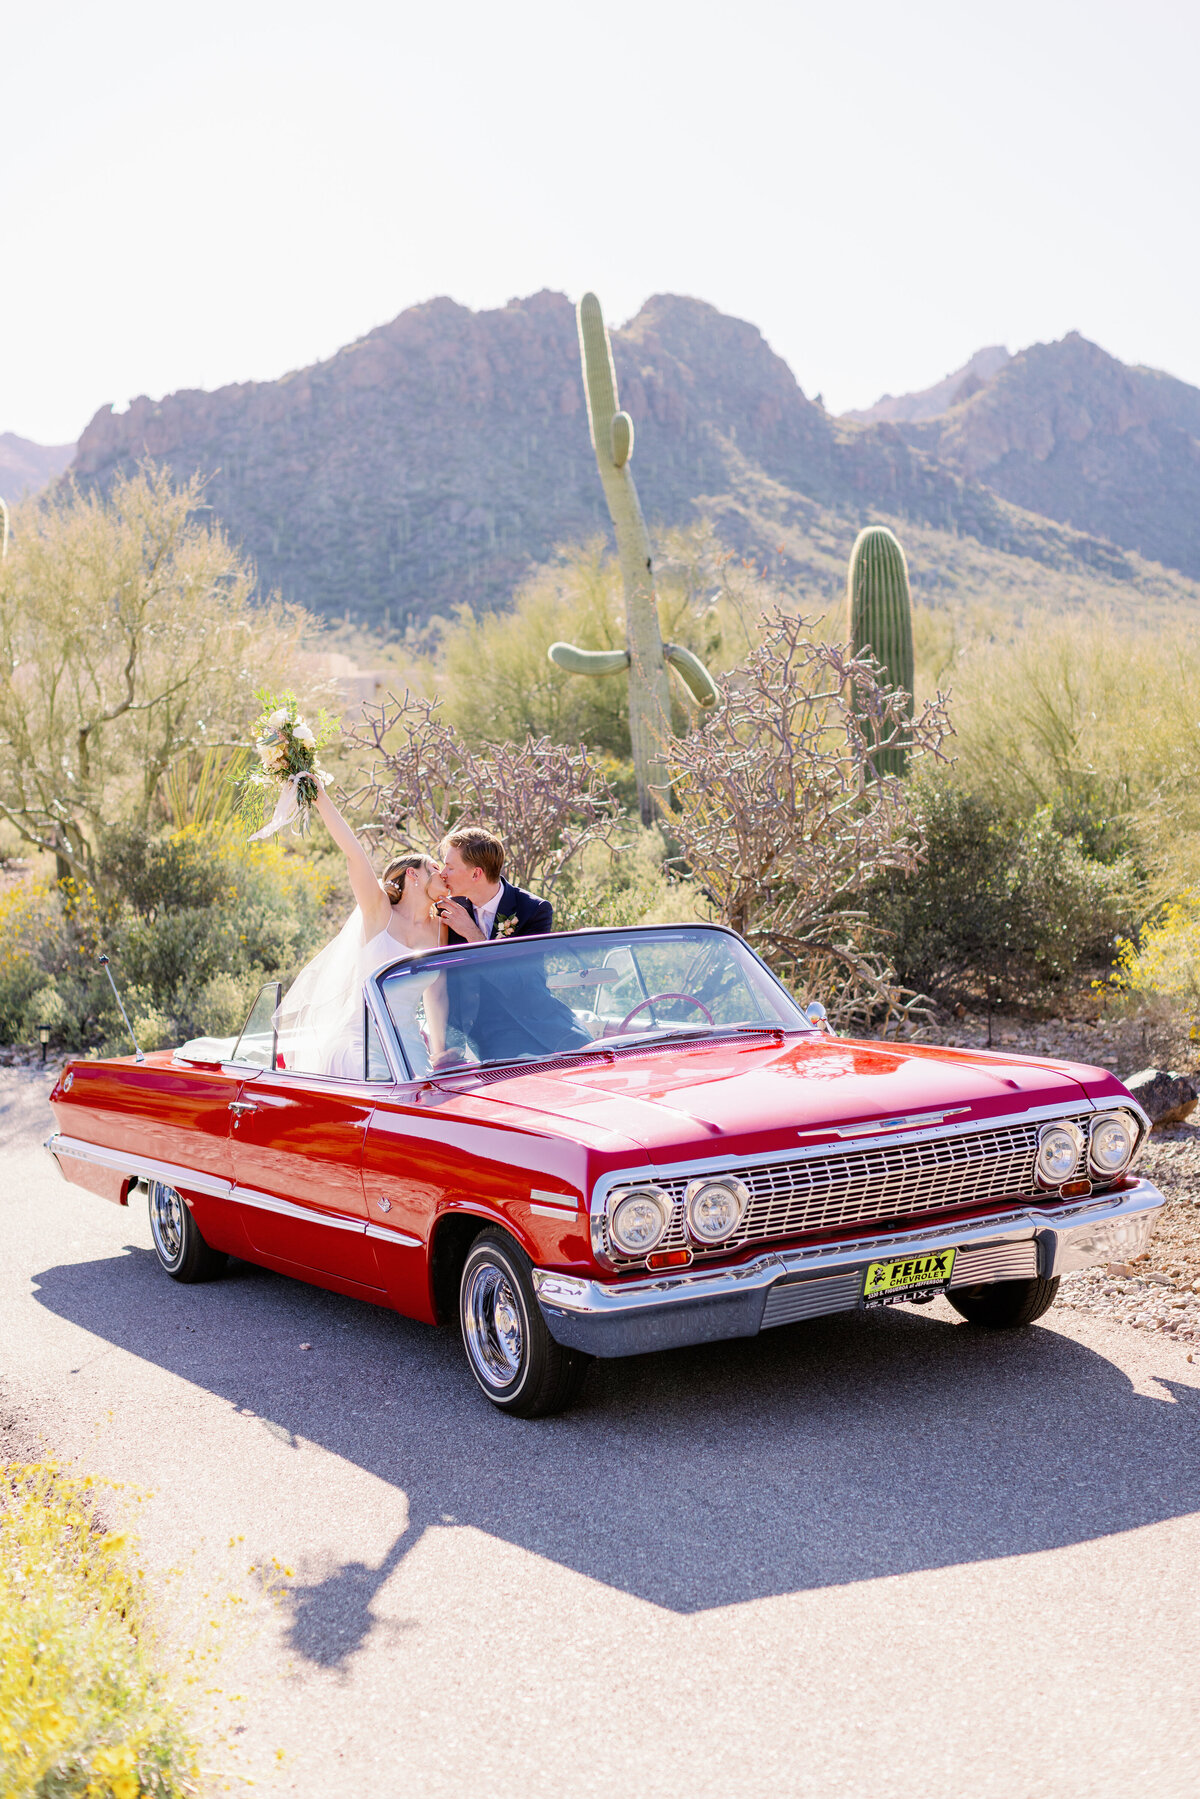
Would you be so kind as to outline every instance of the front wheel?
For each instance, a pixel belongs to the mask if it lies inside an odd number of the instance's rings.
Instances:
[[[1059,1279],[1034,1278],[947,1290],[946,1298],[967,1322],[994,1329],[1010,1329],[1026,1326],[1040,1318],[1054,1302],[1060,1285]]]
[[[149,1188],[149,1219],[155,1252],[165,1272],[179,1282],[189,1284],[213,1279],[223,1271],[227,1258],[225,1253],[213,1249],[205,1242],[185,1202],[175,1189],[162,1182],[151,1182]]]
[[[530,1262],[523,1252],[503,1231],[487,1229],[472,1242],[461,1275],[459,1311],[463,1342],[471,1370],[486,1397],[501,1411],[527,1419],[563,1411],[578,1395],[590,1357],[558,1345],[548,1331],[533,1291]]]

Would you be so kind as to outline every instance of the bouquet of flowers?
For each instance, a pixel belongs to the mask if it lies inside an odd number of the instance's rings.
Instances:
[[[316,781],[329,779],[317,760],[319,752],[340,729],[339,723],[322,708],[313,727],[300,715],[296,697],[291,691],[278,696],[262,688],[256,695],[263,708],[253,730],[259,766],[239,780],[238,811],[247,822],[261,826],[251,834],[251,841],[265,839],[291,824],[301,836],[309,830],[311,809],[318,792]],[[261,822],[268,797],[277,795],[273,814],[264,826]]]

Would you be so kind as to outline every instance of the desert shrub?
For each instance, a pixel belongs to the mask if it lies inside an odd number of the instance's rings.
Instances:
[[[1200,681],[1200,649],[1172,635],[1131,630],[1094,617],[1055,619],[1032,618],[1004,641],[980,634],[961,648],[947,678],[952,683],[959,779],[1008,817],[1027,817],[1049,806],[1057,829],[1100,863],[1131,858],[1146,872],[1156,899],[1167,899],[1200,879],[1200,755],[1196,743],[1195,695]]]
[[[126,828],[101,848],[105,893],[71,881],[19,889],[19,897],[0,906],[0,1025],[6,1041],[30,1041],[43,1021],[67,1050],[128,1048],[127,1035],[97,955],[107,952],[140,1044],[145,1049],[177,1043],[194,1034],[228,1034],[241,1026],[257,986],[269,978],[288,979],[331,933],[330,884],[313,859],[291,853],[276,840],[254,845],[228,829],[191,827],[160,840]]]
[[[804,991],[819,984],[831,1015],[848,1027],[904,1025],[916,996],[900,991],[857,900],[885,871],[910,872],[917,864],[922,833],[910,782],[878,771],[876,758],[903,738],[910,761],[945,760],[942,745],[950,729],[940,695],[909,719],[907,694],[879,684],[877,663],[812,633],[810,622],[781,610],[761,619],[755,648],[722,684],[721,701],[704,724],[668,745],[672,830],[687,869],[719,918],[739,932],[778,973]]]
[[[442,716],[440,703],[406,695],[364,708],[363,720],[346,733],[346,740],[370,758],[349,801],[370,814],[372,833],[394,844],[402,853],[430,851],[458,824],[484,820],[503,838],[510,878],[550,895],[567,869],[588,845],[611,842],[618,807],[599,761],[583,745],[569,746],[527,736],[523,743],[485,741],[475,747]]]
[[[629,818],[613,848],[597,843],[589,845],[565,873],[555,898],[555,929],[564,930],[598,927],[687,922],[711,916],[711,910],[692,881],[678,875],[670,865],[660,831],[642,826],[636,818]]]
[[[1105,863],[1087,855],[1079,837],[1062,832],[1049,805],[1018,818],[989,798],[943,776],[915,783],[916,804],[925,846],[923,860],[908,874],[894,870],[871,884],[865,902],[873,923],[888,935],[890,957],[901,979],[942,1000],[987,997],[995,1001],[1026,1000],[1110,961],[1141,899],[1136,873],[1126,859]]]
[[[148,830],[174,770],[209,771],[208,787],[218,793],[218,763],[241,742],[257,710],[255,669],[269,668],[281,685],[297,674],[301,639],[313,622],[301,610],[257,597],[255,570],[202,511],[203,481],[197,478],[176,487],[165,472],[149,468],[116,479],[107,495],[61,485],[15,509],[12,546],[0,565],[0,812],[28,845],[55,855],[58,872],[96,885],[98,853],[108,832],[121,820]]]
[[[200,1791],[196,1750],[161,1669],[142,1575],[134,1569],[128,1540],[105,1530],[97,1513],[95,1483],[44,1465],[0,1467],[0,1791],[14,1799],[176,1799]]]
[[[1139,1006],[1157,1010],[1162,1004],[1181,1013],[1193,1029],[1200,1018],[1200,893],[1187,889],[1178,899],[1163,906],[1157,917],[1143,926],[1137,936],[1120,941],[1116,966],[1110,978],[1111,988]]]

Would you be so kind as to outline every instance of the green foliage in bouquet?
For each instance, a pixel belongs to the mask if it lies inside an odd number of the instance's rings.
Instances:
[[[280,816],[279,811],[262,833],[267,835],[291,822],[296,833],[303,836],[309,828],[311,808],[318,795],[317,780],[328,779],[318,762],[319,751],[340,731],[340,723],[322,707],[313,726],[302,717],[296,695],[291,690],[278,695],[264,688],[255,691],[261,710],[252,731],[259,766],[237,780],[239,816],[259,834],[269,799],[277,799],[290,781],[295,781],[295,808]]]
[[[907,565],[901,544],[886,526],[869,526],[860,531],[852,550],[847,577],[848,634],[855,656],[870,652],[881,667],[883,685],[902,689],[907,696],[906,711],[911,718],[914,680],[914,658],[912,612]],[[901,741],[880,748],[873,759],[877,774],[904,775],[908,749]]]

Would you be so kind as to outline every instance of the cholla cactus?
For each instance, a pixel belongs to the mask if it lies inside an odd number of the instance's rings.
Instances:
[[[662,642],[654,587],[650,543],[630,466],[634,437],[633,419],[618,409],[617,385],[609,341],[598,299],[589,292],[580,300],[577,313],[585,392],[592,441],[615,533],[624,586],[627,648],[622,651],[586,651],[562,642],[550,646],[549,659],[569,673],[599,676],[628,671],[630,734],[642,822],[651,823],[655,808],[655,793],[666,781],[664,750],[670,731],[670,701],[667,665],[673,666],[698,704],[712,706],[719,694],[704,665],[687,649]]]

